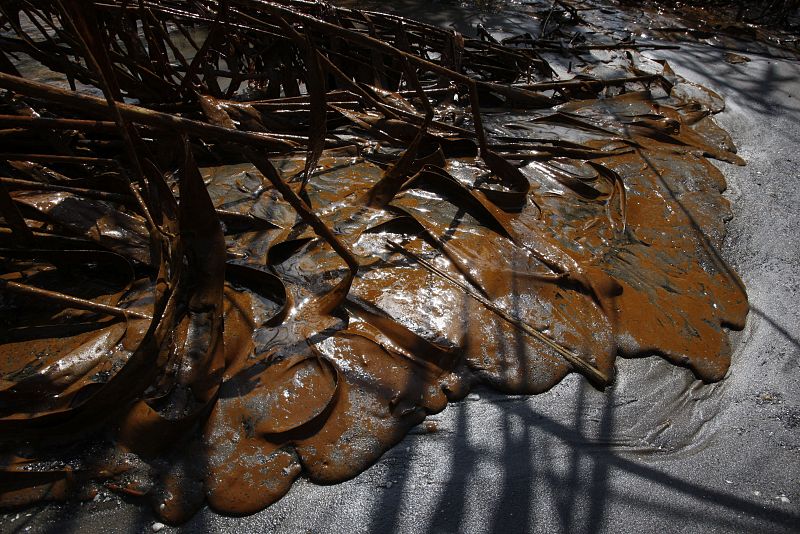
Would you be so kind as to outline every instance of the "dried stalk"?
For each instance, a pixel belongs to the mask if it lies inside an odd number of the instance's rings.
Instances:
[[[53,291],[47,290],[24,284],[0,278],[0,289],[35,299],[50,301],[67,307],[81,309],[127,319],[134,318],[138,319],[153,320],[151,316],[138,312],[134,311],[107,305]]]
[[[512,316],[491,302],[485,297],[477,292],[471,287],[433,265],[429,262],[395,242],[387,240],[387,246],[392,250],[400,253],[415,261],[428,270],[451,282],[467,294],[508,323],[543,343],[567,360],[574,368],[589,379],[594,384],[605,388],[610,382],[610,377],[605,374],[546,335],[520,320]]]

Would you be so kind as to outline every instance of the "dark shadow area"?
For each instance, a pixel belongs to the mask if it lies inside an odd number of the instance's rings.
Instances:
[[[539,22],[528,15],[505,6],[501,9],[494,10],[490,9],[486,10],[478,9],[456,2],[449,2],[441,0],[434,0],[430,2],[422,2],[418,0],[399,0],[392,2],[383,2],[376,0],[339,0],[335,4],[345,6],[393,14],[424,21],[428,24],[453,29],[469,37],[477,36],[478,23],[488,28],[502,28],[503,32],[513,34],[529,32],[535,28],[538,34]]]
[[[463,532],[467,526],[463,524],[463,520],[467,498],[464,488],[468,487],[468,482],[481,456],[481,452],[470,445],[468,439],[466,404],[462,402],[453,407],[457,410],[456,416],[457,426],[453,439],[453,447],[460,452],[451,456],[451,464],[449,469],[452,475],[445,485],[442,495],[437,503],[431,522],[427,530],[431,532]]]
[[[779,531],[792,531],[800,521],[800,515],[772,506],[763,505],[696,481],[680,477],[636,459],[635,452],[617,443],[614,437],[615,404],[613,392],[608,392],[600,414],[591,414],[584,400],[584,389],[591,387],[584,383],[579,386],[573,426],[567,425],[527,405],[525,400],[492,398],[492,402],[501,402],[503,429],[495,438],[502,441],[503,477],[497,480],[473,480],[479,463],[486,453],[471,446],[466,430],[470,416],[466,403],[455,404],[457,426],[448,446],[450,453],[449,476],[425,532],[462,532],[489,527],[491,532],[527,532],[541,529],[540,525],[555,526],[558,532],[590,533],[609,529],[609,513],[631,515],[631,529],[636,529],[636,521],[662,520],[666,516],[685,526],[688,517],[697,530],[749,531],[762,530],[766,524]],[[387,496],[397,494],[387,490],[375,512],[369,532],[396,532],[403,503]],[[485,490],[487,497],[498,487],[500,491],[483,524],[467,523],[467,492]],[[542,516],[542,499],[553,498],[559,511],[557,518]],[[552,455],[555,448],[567,455],[565,471],[558,469],[564,458]],[[587,420],[599,419],[597,427],[591,430],[585,428]]]

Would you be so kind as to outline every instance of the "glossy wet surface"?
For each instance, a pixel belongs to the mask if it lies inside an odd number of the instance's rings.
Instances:
[[[304,221],[272,184],[262,160],[196,164],[188,147],[180,173],[162,181],[160,224],[169,243],[160,253],[182,255],[183,261],[169,264],[153,250],[145,218],[121,206],[71,193],[14,192],[14,201],[30,216],[101,246],[102,251],[49,254],[11,249],[5,253],[5,280],[48,289],[143,315],[110,321],[92,310],[58,309],[16,295],[4,301],[3,430],[16,436],[7,443],[5,505],[18,506],[42,499],[92,498],[99,486],[150,499],[158,516],[172,523],[186,520],[205,502],[222,513],[251,514],[281,498],[300,475],[323,484],[354,478],[425,418],[480,384],[511,394],[544,393],[576,369],[599,388],[614,381],[615,358],[659,355],[710,382],[724,378],[731,360],[726,328],[743,329],[748,306],[742,282],[717,254],[729,213],[724,177],[708,158],[741,164],[730,139],[709,117],[725,105],[719,95],[675,76],[667,64],[604,50],[600,62],[607,71],[658,74],[660,83],[633,83],[605,90],[599,98],[570,98],[568,103],[530,110],[486,104],[480,113],[489,143],[478,152],[475,142],[429,134],[400,182],[393,173],[392,140],[407,138],[409,130],[361,110],[337,109],[345,123],[328,131],[334,136],[361,138],[355,146],[324,150],[304,189],[304,202],[357,260],[357,271]],[[202,109],[211,122],[223,126],[238,116],[236,105],[207,96]],[[303,172],[305,156],[281,155],[270,161],[287,182]],[[436,119],[467,125],[471,117],[450,101],[436,102]],[[42,169],[18,164],[14,168],[31,176]],[[392,94],[394,104],[414,108],[402,95]],[[181,200],[172,206],[168,188]],[[159,267],[154,277],[143,266]]]

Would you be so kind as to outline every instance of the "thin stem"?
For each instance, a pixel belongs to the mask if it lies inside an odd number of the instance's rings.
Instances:
[[[143,313],[103,304],[53,291],[47,290],[24,284],[0,278],[0,289],[12,292],[29,297],[36,298],[53,302],[64,305],[68,307],[92,311],[126,319],[133,318],[152,320],[152,317]]]
[[[387,244],[391,250],[398,252],[414,260],[428,270],[444,278],[457,286],[488,309],[510,324],[535,338],[555,351],[592,382],[602,387],[610,384],[610,378],[599,370],[573,353],[545,334],[535,329],[526,323],[512,316],[475,291],[471,287],[445,272],[439,269],[419,256],[393,241],[387,240]]]

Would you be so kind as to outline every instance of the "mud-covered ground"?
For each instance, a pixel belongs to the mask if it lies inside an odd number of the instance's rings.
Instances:
[[[285,498],[258,514],[243,518],[221,517],[206,509],[180,529],[184,531],[366,532],[578,532],[602,530],[612,532],[793,532],[800,523],[800,387],[795,379],[800,361],[800,320],[797,302],[800,260],[797,147],[800,136],[800,66],[797,61],[745,54],[751,62],[727,63],[724,49],[683,44],[680,51],[646,52],[650,57],[667,58],[678,74],[717,90],[726,98],[727,110],[715,119],[733,136],[747,167],[718,164],[727,178],[734,214],[721,255],[735,268],[748,288],[751,310],[746,330],[733,336],[736,349],[728,378],[714,385],[702,385],[687,371],[655,358],[619,361],[616,385],[600,393],[574,374],[547,393],[531,397],[509,397],[481,390],[433,416],[371,468],[347,483],[324,487],[299,480]],[[147,532],[162,529],[146,508],[101,495],[92,503],[36,508],[0,518],[1,531],[72,532]],[[436,15],[407,11],[467,33],[480,21],[491,32],[502,27],[515,34],[527,23],[524,15],[443,10],[431,5]]]

